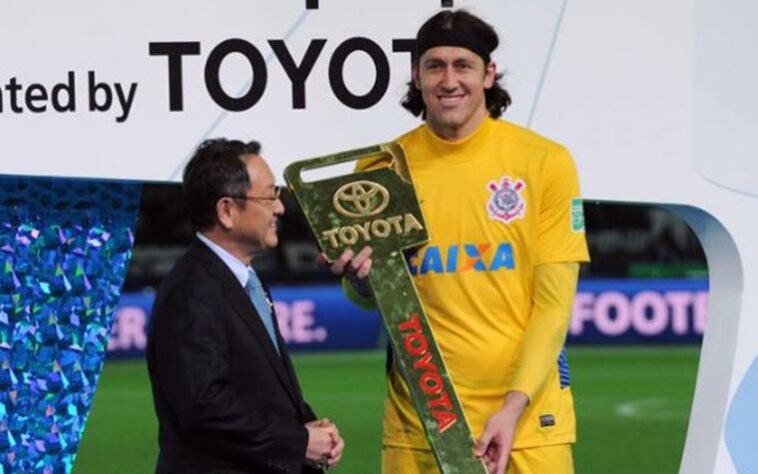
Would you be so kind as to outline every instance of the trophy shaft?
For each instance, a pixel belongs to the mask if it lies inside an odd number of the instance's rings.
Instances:
[[[409,389],[416,409],[420,416],[434,455],[443,474],[470,474],[486,472],[482,461],[473,456],[474,441],[470,429],[427,318],[401,251],[395,251],[379,259],[375,258],[369,280],[395,352],[395,362]]]

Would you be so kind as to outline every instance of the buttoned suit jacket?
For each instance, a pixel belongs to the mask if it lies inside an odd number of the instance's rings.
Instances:
[[[305,465],[305,457],[308,435],[304,424],[317,418],[304,400],[287,349],[276,324],[275,329],[281,356],[277,352],[248,294],[226,264],[206,245],[195,239],[189,250],[166,277],[160,287],[153,307],[148,345],[148,366],[159,429],[159,455],[155,473],[166,474],[316,473],[322,472]]]

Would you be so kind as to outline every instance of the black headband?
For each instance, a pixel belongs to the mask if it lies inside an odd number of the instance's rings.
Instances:
[[[475,36],[466,32],[447,29],[436,29],[424,34],[423,37],[418,39],[417,44],[417,58],[419,58],[429,49],[441,46],[448,46],[461,47],[469,50],[475,53],[481,57],[486,65],[490,63],[490,52],[486,45]]]

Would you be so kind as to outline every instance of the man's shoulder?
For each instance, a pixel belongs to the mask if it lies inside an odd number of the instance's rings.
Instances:
[[[509,121],[502,119],[492,119],[495,139],[504,140],[509,142],[539,149],[549,153],[554,153],[566,151],[566,148],[561,144],[532,130]]]
[[[207,259],[215,257],[209,251],[205,256],[202,248],[203,244],[199,242],[195,242],[175,264],[165,277],[158,290],[159,294],[171,293],[176,291],[182,289],[190,293],[194,293],[199,291],[212,289],[215,285],[211,283],[215,280],[208,268]]]
[[[408,143],[418,138],[422,132],[425,126],[423,123],[419,125],[401,135],[394,140],[402,146],[407,146]]]
[[[355,167],[355,171],[365,171],[383,167],[387,165],[383,158],[377,159],[373,157],[367,159],[365,158],[358,161]],[[408,144],[413,140],[415,135],[425,126],[423,124],[410,131],[392,140],[397,143],[405,150],[408,148]]]
[[[568,151],[563,145],[532,130],[509,121],[502,119],[487,118],[490,132],[487,135],[490,140],[507,142],[532,148],[542,154],[554,154]],[[398,137],[395,141],[405,148],[408,147],[418,140],[423,140],[425,132],[425,125],[422,124]]]

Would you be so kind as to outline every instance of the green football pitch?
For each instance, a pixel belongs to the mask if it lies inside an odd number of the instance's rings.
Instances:
[[[677,473],[685,437],[697,367],[698,347],[569,347],[569,359],[578,420],[578,442],[575,448],[576,472],[582,474]],[[361,474],[379,472],[381,417],[384,391],[384,352],[339,352],[295,355],[295,363],[305,396],[318,415],[328,417],[337,423],[347,445],[341,465],[332,472]],[[137,474],[153,472],[157,449],[157,424],[154,416],[146,367],[143,361],[109,361],[104,369],[73,472],[80,474]]]

